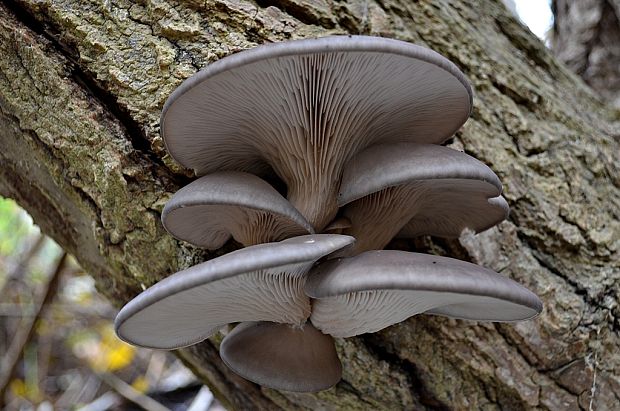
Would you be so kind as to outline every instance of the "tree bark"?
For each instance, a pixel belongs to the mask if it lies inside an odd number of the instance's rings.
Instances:
[[[555,17],[553,32],[553,52],[559,59],[580,76],[605,99],[620,109],[620,0],[553,0],[553,8]]]
[[[0,194],[15,198],[51,236],[76,257],[96,279],[99,290],[119,306],[142,290],[173,272],[232,249],[234,245],[210,254],[173,240],[162,228],[158,218],[165,202],[191,175],[168,158],[159,135],[159,113],[166,98],[181,81],[216,59],[263,42],[347,33],[387,36],[431,47],[459,65],[476,89],[473,115],[451,143],[490,165],[501,178],[512,210],[509,220],[478,236],[465,235],[458,241],[423,239],[391,246],[449,255],[485,265],[524,284],[542,297],[546,309],[537,320],[512,325],[464,322],[422,315],[375,334],[336,341],[344,368],[343,380],[335,388],[316,394],[294,394],[261,388],[236,376],[223,365],[217,353],[218,337],[177,353],[228,407],[240,409],[589,409],[613,409],[620,400],[620,271],[618,264],[620,253],[620,112],[603,104],[581,80],[553,58],[541,42],[512,17],[499,0],[455,1],[362,0],[349,2],[333,0],[256,0],[140,0],[137,4],[122,0],[2,0],[0,7]]]

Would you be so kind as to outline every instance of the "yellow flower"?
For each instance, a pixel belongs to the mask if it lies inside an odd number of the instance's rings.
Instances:
[[[149,385],[148,381],[145,376],[139,376],[131,384],[133,388],[137,391],[141,393],[146,393],[149,387]]]

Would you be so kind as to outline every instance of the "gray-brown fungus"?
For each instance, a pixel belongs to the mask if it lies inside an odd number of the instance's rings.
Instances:
[[[162,211],[162,224],[174,237],[208,249],[219,249],[230,237],[247,247],[183,270],[150,287],[122,308],[114,325],[121,340],[149,348],[175,349],[202,341],[230,323],[241,323],[223,339],[220,353],[224,362],[236,373],[263,386],[288,391],[313,392],[329,388],[340,380],[342,369],[332,337],[348,337],[379,330],[422,313],[479,321],[517,321],[534,317],[542,311],[541,300],[524,287],[488,269],[449,258],[399,251],[365,251],[383,248],[395,236],[410,237],[426,234],[447,237],[459,236],[465,228],[480,232],[504,220],[509,212],[500,181],[490,168],[466,154],[439,145],[456,132],[472,112],[472,89],[457,66],[431,50],[397,40],[363,36],[337,36],[264,45],[223,58],[186,80],[167,100],[161,116],[161,133],[170,155],[182,165],[195,170],[199,178],[175,194]],[[264,180],[276,181],[275,174],[287,188],[284,196]]]
[[[317,260],[352,243],[353,237],[331,234],[316,234],[296,237],[276,243],[267,243],[244,248],[191,267],[166,278],[144,291],[123,307],[116,318],[115,327],[118,336],[125,341],[143,347],[162,349],[173,349],[197,343],[207,338],[229,323],[248,321],[268,321],[300,325],[304,324],[310,315],[311,307],[309,299],[303,291],[307,273]]]
[[[427,144],[400,143],[373,146],[354,157],[345,167],[338,200],[342,210],[342,216],[350,221],[351,226],[340,231],[356,238],[355,246],[347,251],[351,256],[364,251],[384,248],[395,235],[402,237],[414,237],[420,235],[432,235],[444,237],[458,237],[465,228],[479,232],[498,224],[508,216],[508,205],[501,195],[502,189],[500,180],[489,167],[469,155],[446,147]]]
[[[277,241],[295,236],[314,233],[313,228],[295,208],[270,185],[255,175],[241,172],[216,172],[202,177],[179,190],[167,203],[162,214],[162,222],[167,231],[175,237],[203,248],[212,249],[220,248],[231,236],[244,246]]]
[[[338,208],[336,198],[343,165],[354,155],[372,144],[408,141],[439,144],[449,138],[468,118],[472,105],[472,92],[464,76],[454,64],[432,50],[397,40],[362,36],[339,36],[264,45],[229,56],[212,64],[184,82],[167,100],[161,118],[162,134],[168,151],[178,162],[202,175],[225,170],[237,170],[262,175],[272,170],[287,184],[289,200],[319,232],[335,217]]]
[[[253,323],[242,323],[224,338],[220,347],[220,354],[224,363],[241,376],[266,387],[289,391],[314,392],[330,388],[340,380],[342,369],[335,348],[333,338],[320,332],[310,322],[300,325],[280,324],[269,322],[257,322]]]
[[[425,313],[470,320],[489,321],[518,321],[533,318],[542,311],[542,301],[529,290],[512,280],[478,265],[450,258],[402,251],[383,250],[365,252],[355,257],[330,260],[315,268],[309,275],[305,287],[306,294],[313,298],[311,321],[316,328],[335,337],[349,337],[365,333],[375,332],[415,315]]]

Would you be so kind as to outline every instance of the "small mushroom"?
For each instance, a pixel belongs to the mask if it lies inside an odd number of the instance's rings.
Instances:
[[[334,385],[340,380],[342,369],[335,348],[333,338],[322,333],[309,323],[298,325],[280,324],[269,322],[241,323],[224,338],[220,346],[220,355],[226,365],[242,377],[266,387],[282,390],[302,392],[314,392],[327,389]]]
[[[305,287],[306,294],[314,299],[310,320],[316,328],[324,333],[339,337],[350,337],[364,333],[375,332],[420,313],[440,315],[462,319],[488,321],[517,321],[533,318],[542,311],[542,301],[529,290],[512,280],[480,266],[446,257],[391,250],[365,252],[355,257],[330,260],[321,264],[310,272]]]
[[[453,63],[431,50],[397,40],[362,36],[337,36],[264,45],[220,59],[190,78],[174,91],[164,106],[161,118],[161,130],[168,151],[175,160],[202,175],[218,171],[235,170],[261,175],[273,170],[288,186],[287,198],[319,233],[335,217],[338,209],[336,197],[343,166],[348,159],[366,147],[382,142],[414,141],[424,143],[441,143],[452,135],[468,118],[472,105],[472,91],[465,77]]]
[[[269,184],[255,175],[241,172],[219,172],[204,176],[181,189],[167,202],[162,214],[162,222],[167,231],[177,238],[208,249],[219,249],[231,236],[245,246],[281,240],[287,238],[314,232],[313,228],[297,210]]]
[[[331,234],[318,234],[296,237],[279,242],[256,245],[235,251],[192,267],[167,277],[140,294],[121,309],[115,320],[116,333],[124,341],[143,347],[161,349],[174,349],[200,342],[213,334],[226,324],[244,321],[269,321],[301,325],[305,323],[311,311],[309,299],[303,292],[307,272],[318,259],[352,243],[353,237]]]
[[[501,195],[501,181],[489,167],[467,154],[442,146],[411,143],[398,143],[372,146],[354,157],[345,167],[339,195],[339,206],[343,207],[342,215],[350,220],[352,227],[342,230],[343,234],[352,235],[357,239],[354,247],[347,250],[353,255],[363,251],[384,248],[390,240],[400,232],[400,237],[411,237],[425,234],[446,237],[458,237],[466,227],[478,232],[491,227],[508,217],[508,205]]]

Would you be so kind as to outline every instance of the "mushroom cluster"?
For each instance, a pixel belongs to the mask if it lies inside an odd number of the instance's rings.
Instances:
[[[409,238],[421,235],[458,237],[464,229],[480,232],[500,223],[509,214],[500,180],[489,167],[469,155],[441,145],[467,120],[472,108],[472,92],[466,78],[453,63],[429,49],[394,40],[362,36],[342,36],[265,45],[221,59],[184,82],[167,100],[161,118],[162,134],[171,157],[202,176],[176,193],[164,207],[161,219],[166,230],[176,238],[210,250],[219,248],[232,238],[245,247],[174,274],[147,289],[122,308],[115,321],[117,336],[132,344],[157,349],[173,349],[201,342],[228,324],[240,323],[221,341],[221,359],[236,373],[263,386],[284,390],[310,392],[326,389],[340,381],[342,369],[332,337],[348,337],[377,331],[421,313],[481,321],[515,321],[533,318],[543,309],[538,297],[521,285],[484,267],[446,257],[383,249],[394,237]],[[285,192],[269,184],[277,179],[285,185]]]

